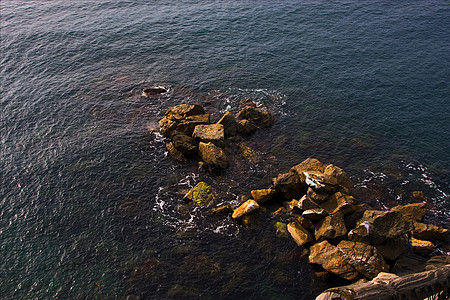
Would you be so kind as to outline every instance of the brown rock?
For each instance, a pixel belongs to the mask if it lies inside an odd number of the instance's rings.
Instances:
[[[280,217],[286,215],[287,215],[287,209],[284,207],[279,207],[277,210],[272,213],[272,216],[275,217]]]
[[[330,196],[329,194],[325,193],[316,193],[312,188],[308,187],[307,194],[313,201],[319,204],[324,202],[328,200]]]
[[[193,105],[185,104],[181,104],[170,108],[166,111],[165,116],[166,117],[171,120],[181,120],[189,116],[205,114],[204,108],[200,105],[197,104]]]
[[[207,125],[197,125],[194,130],[193,134],[193,138],[194,138],[201,141],[206,143],[211,142],[220,147],[223,143],[224,137],[225,137],[224,132],[224,126],[221,124],[209,124]]]
[[[303,174],[303,171],[313,171],[323,173],[325,168],[323,164],[318,160],[314,158],[308,158],[299,164],[291,168],[291,170],[295,171],[299,175]]]
[[[308,195],[304,195],[298,202],[298,208],[302,210],[316,209],[320,209],[321,207],[311,199]]]
[[[406,233],[410,231],[412,225],[408,221],[404,219],[402,214],[397,211],[387,211],[367,210],[360,221],[360,223],[367,221],[370,225],[369,231],[373,236],[371,242],[373,244],[379,244],[383,243],[386,239],[395,238]]]
[[[372,235],[370,229],[370,223],[366,221],[360,224],[353,229],[348,233],[348,239],[355,242],[360,242],[368,244],[370,243],[372,239]]]
[[[395,211],[399,211],[403,216],[406,219],[411,222],[421,222],[425,214],[426,210],[425,203],[413,203],[415,204],[403,205],[399,205],[392,208],[391,210]]]
[[[237,144],[237,148],[239,152],[242,156],[245,159],[252,162],[257,162],[260,160],[257,154],[244,142],[241,142]]]
[[[327,211],[327,213],[332,214],[337,213],[335,212],[340,212],[345,215],[352,213],[356,210],[356,203],[355,199],[351,196],[339,192],[334,193],[329,199],[321,204],[321,207]]]
[[[163,117],[158,123],[161,129],[161,132],[163,136],[168,137],[170,138],[177,127],[179,123],[166,117]]]
[[[345,236],[347,234],[347,230],[345,226],[343,215],[342,213],[335,213],[337,214],[330,215],[326,217],[317,223],[315,227],[315,237],[317,241],[321,241]]]
[[[312,242],[312,238],[309,232],[299,224],[296,222],[292,222],[287,225],[287,228],[292,237],[298,246],[303,246],[307,244],[308,243]]]
[[[241,120],[238,124],[238,132],[245,135],[249,135],[253,134],[256,130],[257,128],[255,124],[251,121],[244,119],[245,120]]]
[[[385,260],[394,261],[407,250],[409,240],[408,238],[408,234],[403,235],[405,236],[401,236],[394,239],[388,239],[384,242],[382,244],[376,245],[376,247],[378,251],[385,259]]]
[[[225,204],[211,209],[210,212],[212,214],[225,214],[232,213],[233,211],[233,206],[230,204]]]
[[[324,269],[341,277],[348,280],[353,281],[357,280],[359,276],[358,272],[347,262],[343,254],[338,247],[332,245],[327,241],[323,241],[316,244],[311,247],[311,252],[309,256],[309,262],[321,265]]]
[[[174,147],[178,150],[185,155],[193,155],[197,153],[198,151],[198,142],[197,142],[191,137],[184,134],[177,134],[172,137],[172,142]]]
[[[199,115],[189,116],[184,119],[178,123],[177,124],[175,131],[178,132],[183,133],[189,136],[192,136],[195,128],[198,125],[204,125],[209,124],[210,119],[210,115],[208,114],[201,114],[203,115]]]
[[[344,255],[345,258],[348,263],[367,278],[371,280],[375,277],[381,272],[385,272],[389,271],[389,266],[384,260],[375,247],[362,243],[343,240],[337,246]]]
[[[412,235],[417,239],[425,240],[430,241],[446,240],[449,234],[449,230],[447,229],[430,224],[427,224],[416,222],[413,223],[413,228]]]
[[[245,119],[251,121],[258,126],[269,127],[274,123],[274,119],[273,115],[266,111],[255,107],[250,106],[246,106],[238,113],[237,117],[240,119]]]
[[[417,201],[419,201],[426,202],[427,200],[427,199],[423,191],[413,191],[411,194],[411,198]]]
[[[319,193],[328,193],[332,194],[336,191],[338,187],[337,183],[337,179],[331,176],[323,174],[318,172],[310,171],[303,171],[303,173],[305,177],[305,183],[315,191]]]
[[[170,142],[166,144],[166,147],[170,155],[174,158],[179,161],[185,161],[186,159],[184,155],[178,150],[177,150],[173,144],[173,142]]]
[[[236,120],[231,112],[227,111],[217,123],[223,125],[224,129],[224,133],[226,138],[232,137],[236,135],[238,131],[238,124]]]
[[[300,215],[294,214],[292,215],[292,219],[295,223],[296,222],[302,226],[304,228],[308,230],[314,230],[314,224],[311,222],[312,221]]]
[[[229,164],[229,161],[226,155],[223,150],[212,143],[206,143],[200,142],[199,145],[199,153],[201,157],[206,163],[210,165],[219,167],[223,169],[227,168]]]
[[[236,219],[250,213],[255,211],[259,209],[259,206],[257,202],[251,199],[245,202],[233,211],[232,218]]]
[[[287,173],[280,174],[275,178],[273,180],[273,185],[276,191],[286,199],[289,200],[296,199],[300,199],[305,193],[307,189],[305,185],[301,181],[297,173],[291,171]]]
[[[343,191],[348,194],[350,194],[353,190],[354,185],[352,181],[346,172],[345,172],[340,168],[332,164],[330,164],[325,167],[324,174],[336,178],[337,182],[338,185],[343,188]]]
[[[366,210],[370,210],[374,209],[367,204],[365,203],[361,203],[356,205],[355,210],[353,213],[345,215],[344,218],[346,223],[346,227],[349,228],[355,228],[359,223],[359,221],[363,216]]]
[[[411,247],[415,253],[427,255],[431,254],[434,250],[435,245],[432,242],[428,241],[420,240],[413,237],[412,236],[410,243],[411,243]]]
[[[277,194],[274,188],[270,188],[268,189],[252,190],[251,193],[252,196],[255,201],[259,203],[264,203],[273,199],[277,196]]]
[[[324,218],[328,215],[324,209],[320,208],[321,209],[311,209],[303,211],[302,216],[312,221],[312,222],[316,222],[323,219]]]

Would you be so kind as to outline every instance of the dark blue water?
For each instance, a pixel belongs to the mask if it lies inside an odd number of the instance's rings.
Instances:
[[[312,276],[309,265],[297,252],[292,241],[276,239],[270,221],[254,230],[246,230],[225,217],[209,217],[200,210],[191,211],[188,218],[175,210],[184,191],[200,180],[206,180],[215,186],[227,201],[238,201],[241,194],[268,184],[271,177],[310,156],[341,166],[351,175],[365,201],[383,206],[409,202],[412,190],[423,190],[430,203],[429,220],[448,226],[450,207],[450,105],[450,4],[446,1],[399,2],[383,1],[282,1],[121,1],[8,1],[0,2],[1,24],[1,132],[0,267],[0,299],[99,299],[98,280],[105,299],[119,299],[129,294],[140,295],[143,299],[168,297],[176,284],[189,287],[195,295],[211,296],[290,299],[312,297],[325,286]],[[246,165],[217,177],[198,171],[195,163],[180,164],[167,157],[163,139],[148,129],[156,127],[167,106],[213,99],[213,118],[229,108],[236,113],[239,101],[249,96],[273,112],[277,120],[273,128],[250,139],[247,143],[265,157],[276,156],[278,160],[265,159],[263,163]],[[140,97],[140,89],[155,84],[170,87],[170,92],[163,97],[151,99]],[[120,204],[133,202],[131,212],[122,210]]]

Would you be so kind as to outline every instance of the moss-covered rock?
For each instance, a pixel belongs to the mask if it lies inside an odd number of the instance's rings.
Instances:
[[[214,201],[214,195],[211,186],[204,182],[199,182],[196,186],[189,191],[184,197],[184,199],[189,205],[202,206],[200,207],[206,206],[210,204]]]

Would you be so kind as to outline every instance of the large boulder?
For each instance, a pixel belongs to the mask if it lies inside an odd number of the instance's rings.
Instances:
[[[277,196],[277,193],[275,189],[274,188],[271,188],[267,189],[252,190],[251,193],[251,194],[254,200],[259,203],[264,203],[273,199]]]
[[[359,273],[348,263],[344,255],[337,246],[332,245],[326,240],[312,246],[310,249],[309,262],[312,263],[321,265],[324,269],[345,279],[351,281],[355,281],[359,278]]]
[[[238,131],[238,124],[236,120],[231,112],[227,111],[217,123],[223,125],[225,137],[227,138],[232,137],[236,135]]]
[[[198,142],[196,141],[191,137],[180,133],[181,134],[177,134],[172,137],[172,142],[175,148],[185,155],[193,155],[197,154],[198,150]]]
[[[201,141],[206,143],[211,142],[220,147],[223,143],[224,137],[225,137],[224,132],[224,126],[221,124],[209,124],[207,125],[197,125],[194,130],[193,134],[193,138],[194,138]]]
[[[372,240],[373,235],[372,234],[370,228],[370,223],[366,221],[364,221],[354,228],[348,233],[348,239],[355,242],[361,242],[369,244]]]
[[[313,241],[313,240],[309,231],[302,227],[299,223],[295,222],[292,222],[287,225],[287,229],[294,240],[298,246],[303,246]]]
[[[336,191],[338,187],[337,183],[337,179],[331,176],[322,173],[311,171],[303,171],[304,178],[306,184],[318,193],[327,193],[331,194],[335,192]]]
[[[203,182],[199,182],[196,186],[191,189],[184,197],[184,199],[189,205],[202,206],[206,206],[212,203],[215,199],[215,197],[211,187],[207,183]]]
[[[330,164],[325,167],[324,171],[324,174],[336,178],[337,182],[339,186],[345,193],[350,194],[353,190],[354,185],[352,181],[346,172],[345,172],[340,168],[332,164]]]
[[[307,189],[305,185],[301,181],[297,173],[291,171],[287,173],[280,174],[275,178],[273,180],[273,185],[278,193],[288,200],[296,199],[300,199],[305,193]]]
[[[371,244],[381,244],[387,239],[395,238],[408,232],[411,230],[411,224],[403,216],[400,212],[396,211],[389,211],[368,210],[364,214],[359,223],[368,222],[369,226],[369,230],[372,235]]]
[[[188,104],[180,104],[170,108],[166,111],[165,116],[166,117],[171,120],[177,120],[179,121],[189,116],[205,114],[204,108],[200,105],[196,104],[192,105]]]
[[[199,144],[199,153],[201,157],[207,164],[218,167],[224,169],[228,167],[229,163],[229,162],[228,158],[223,150],[212,143],[211,142],[207,143],[201,142]]]
[[[259,206],[257,202],[251,199],[245,202],[237,208],[234,211],[231,217],[235,219],[243,216],[253,212],[259,209]]]
[[[169,138],[178,133],[182,133],[191,136],[194,130],[197,125],[205,124],[209,124],[210,118],[210,114],[203,114],[199,115],[195,115],[187,116],[182,119],[170,119],[169,117],[165,117],[158,122],[160,126],[162,135]]]
[[[314,158],[308,158],[302,162],[291,168],[291,170],[297,172],[300,176],[302,175],[304,171],[313,171],[323,173],[325,168],[325,166],[318,160]]]
[[[421,222],[426,212],[426,208],[425,203],[413,203],[415,204],[404,205],[400,205],[396,206],[391,209],[393,211],[398,211],[402,214],[404,218],[411,222]]]
[[[362,243],[343,240],[337,246],[344,255],[345,258],[348,263],[367,278],[370,280],[377,276],[381,272],[385,272],[389,271],[389,267],[381,255],[380,255],[375,247]]]
[[[430,224],[426,224],[417,222],[414,222],[413,225],[412,235],[417,239],[425,240],[430,241],[446,240],[449,234],[449,230],[441,227]]]
[[[258,126],[269,127],[274,123],[274,119],[273,115],[266,111],[252,106],[246,106],[238,113],[237,117],[240,119],[245,119],[251,121]]]
[[[327,213],[332,214],[337,213],[335,212],[340,212],[345,215],[352,213],[356,210],[356,201],[353,197],[346,194],[339,192],[334,193],[329,199],[321,204],[321,207],[327,211]]]
[[[317,223],[315,227],[315,237],[317,241],[321,241],[343,237],[347,234],[347,231],[342,213],[335,213],[337,214],[330,215],[326,217]]]

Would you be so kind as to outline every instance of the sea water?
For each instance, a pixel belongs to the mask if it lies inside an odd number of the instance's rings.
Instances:
[[[411,191],[422,190],[429,201],[428,220],[448,227],[450,208],[450,104],[450,4],[446,1],[391,2],[387,1],[105,1],[1,1],[1,114],[0,299],[101,299],[119,299],[132,294],[146,299],[176,296],[182,290],[193,297],[310,299],[327,286],[315,277],[304,256],[291,240],[276,238],[270,217],[255,229],[246,229],[226,216],[210,216],[200,209],[183,210],[182,193],[203,179],[214,186],[225,202],[237,203],[251,189],[267,187],[272,177],[311,156],[344,168],[354,181],[361,200],[382,208],[411,202]],[[228,109],[235,114],[243,98],[250,98],[273,113],[277,121],[272,128],[260,131],[246,141],[264,160],[240,166],[216,176],[199,170],[195,161],[179,163],[166,154],[165,139],[157,132],[159,120],[170,105],[210,100],[213,121]],[[169,93],[149,99],[141,95],[142,88],[154,85],[167,86]]]

